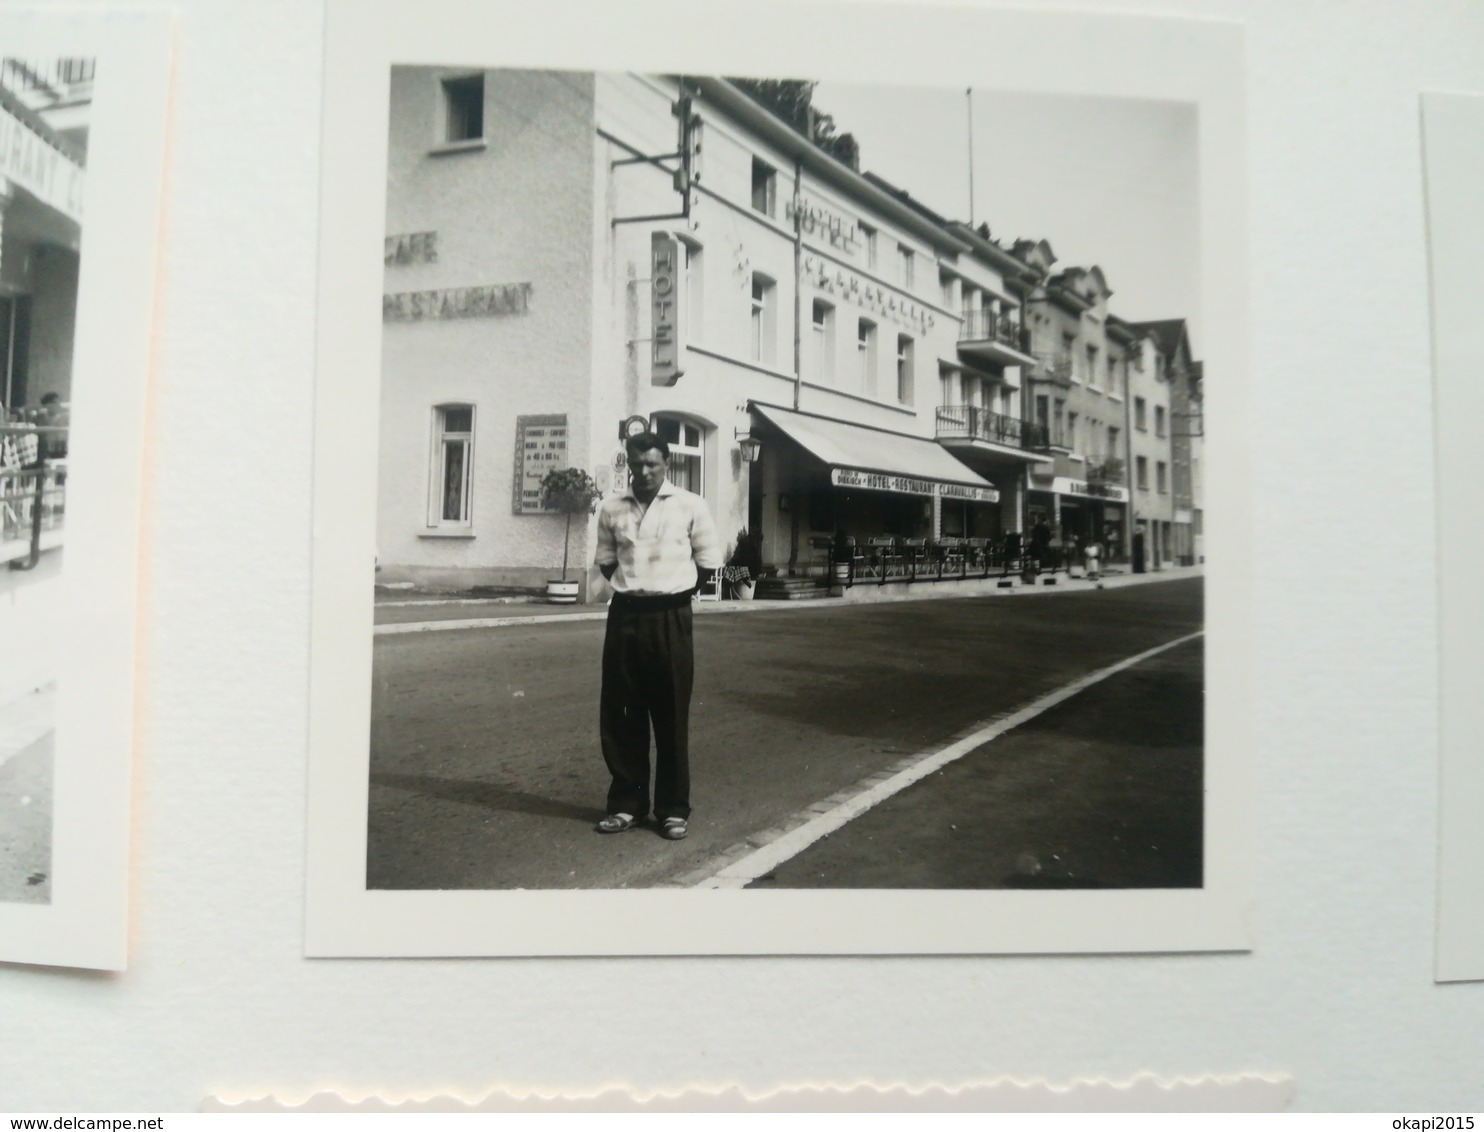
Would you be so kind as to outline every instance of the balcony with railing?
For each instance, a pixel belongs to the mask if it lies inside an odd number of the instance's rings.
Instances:
[[[1085,479],[1091,484],[1104,484],[1121,485],[1125,483],[1126,470],[1122,459],[1114,458],[1108,458],[1100,462],[1088,464]]]
[[[1036,359],[1027,351],[1023,329],[1018,319],[1009,313],[990,308],[964,310],[959,332],[958,349],[961,356],[981,361],[988,361],[1003,365],[1032,365]]]
[[[938,407],[936,414],[936,438],[940,441],[977,441],[1032,452],[1044,449],[1048,443],[1044,426],[973,406],[951,405]]]
[[[65,457],[68,428],[64,426],[5,426],[0,426],[0,566],[24,571],[35,566],[42,552],[62,545],[66,506],[67,461]]]

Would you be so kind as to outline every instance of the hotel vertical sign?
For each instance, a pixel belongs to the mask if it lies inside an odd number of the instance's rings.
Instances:
[[[676,237],[668,233],[656,231],[651,236],[652,323],[651,380],[654,385],[671,386],[684,374],[683,357],[684,345],[679,296],[683,265],[680,243]]]

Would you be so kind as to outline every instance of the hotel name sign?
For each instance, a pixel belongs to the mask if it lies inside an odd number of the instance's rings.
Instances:
[[[785,203],[785,217],[792,223],[796,218],[800,232],[805,236],[814,238],[850,255],[855,255],[860,248],[859,229],[855,220],[819,203],[800,197],[797,207],[792,198]]]
[[[7,111],[0,109],[0,180],[8,180],[22,187],[47,205],[81,224],[83,212],[84,169],[61,152],[30,127]]]
[[[802,263],[804,281],[820,292],[850,303],[888,320],[925,334],[935,325],[935,316],[921,305],[847,268],[838,265],[821,256],[804,255]]]
[[[656,230],[651,237],[651,309],[652,322],[651,345],[651,382],[657,386],[672,386],[684,373],[684,349],[683,326],[680,307],[681,249],[679,239],[668,233]]]
[[[991,503],[998,502],[999,494],[995,489],[850,468],[831,468],[831,482],[834,486],[921,496]]]

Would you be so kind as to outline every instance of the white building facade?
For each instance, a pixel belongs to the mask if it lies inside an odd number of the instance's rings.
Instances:
[[[379,578],[437,586],[538,586],[561,566],[563,521],[539,509],[538,479],[549,467],[584,467],[606,494],[624,489],[621,428],[651,427],[670,442],[672,479],[705,497],[725,537],[761,536],[763,562],[780,578],[821,575],[837,538],[1001,538],[1024,528],[1027,469],[1050,461],[1022,416],[1021,370],[1035,361],[1024,350],[1019,304],[1006,277],[1019,263],[983,236],[944,221],[888,185],[858,173],[727,81],[630,75],[396,68],[392,82],[382,388]],[[591,525],[573,533],[572,557],[593,589]]]

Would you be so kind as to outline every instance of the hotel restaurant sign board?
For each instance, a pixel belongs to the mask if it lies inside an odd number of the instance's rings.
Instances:
[[[81,224],[83,212],[84,171],[81,166],[61,152],[34,130],[7,111],[0,109],[0,180],[7,180],[23,188],[45,204]]]
[[[1094,483],[1067,477],[1054,477],[1051,489],[1054,493],[1061,495],[1091,497],[1122,503],[1128,501],[1128,493],[1126,488],[1114,484]]]
[[[995,489],[850,468],[831,468],[831,482],[834,486],[921,496],[989,503],[999,502],[999,492]]]
[[[540,483],[548,471],[566,469],[568,465],[567,445],[568,427],[566,414],[517,416],[516,426],[513,514],[546,514],[541,502]]]

